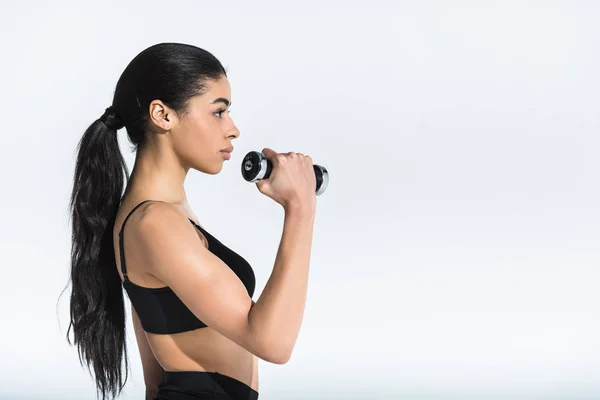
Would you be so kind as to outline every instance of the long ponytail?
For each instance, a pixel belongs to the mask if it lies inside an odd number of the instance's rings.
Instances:
[[[113,226],[124,186],[124,174],[128,176],[127,167],[119,147],[116,131],[123,126],[113,109],[109,107],[103,116],[88,127],[79,143],[72,193],[69,206],[72,219],[71,272],[72,290],[70,301],[70,324],[67,333],[67,341],[73,327],[74,343],[78,348],[80,363],[93,371],[97,389],[103,400],[110,394],[112,398],[120,393],[127,379],[128,364],[125,337],[125,318],[124,297],[114,255],[113,236]],[[125,375],[122,368],[123,360],[125,364]]]

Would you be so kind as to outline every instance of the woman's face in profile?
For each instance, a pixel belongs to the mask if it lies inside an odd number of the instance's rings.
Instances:
[[[190,167],[209,174],[216,174],[220,172],[226,160],[220,150],[233,146],[232,140],[239,137],[239,131],[230,116],[229,109],[231,102],[231,89],[227,78],[223,76],[218,80],[210,80],[206,82],[206,89],[205,93],[190,99],[188,112],[177,124],[172,130],[175,150],[182,160]]]

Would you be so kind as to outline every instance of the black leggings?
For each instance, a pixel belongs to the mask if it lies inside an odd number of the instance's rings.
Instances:
[[[179,371],[175,372],[163,371],[163,379],[159,387],[158,394],[155,400],[206,400],[210,399],[219,400],[258,400],[258,392],[242,382],[217,372],[191,371]]]

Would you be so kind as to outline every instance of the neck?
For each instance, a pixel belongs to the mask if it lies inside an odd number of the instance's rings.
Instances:
[[[159,200],[175,204],[187,204],[187,199],[184,187],[184,183],[188,169],[183,166],[176,157],[173,151],[164,149],[159,146],[146,146],[146,148],[141,148],[137,151],[134,167],[131,174],[129,183],[125,194],[135,197],[153,200]]]

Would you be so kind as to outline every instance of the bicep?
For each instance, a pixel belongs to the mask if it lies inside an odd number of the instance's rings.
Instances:
[[[265,355],[255,354],[260,351],[254,343],[249,327],[248,318],[253,302],[245,287],[234,272],[221,260],[205,247],[198,236],[195,228],[186,218],[165,204],[153,203],[146,208],[139,224],[140,241],[146,257],[150,272],[170,287],[192,313],[207,325],[226,337],[260,357]]]
[[[162,368],[156,359],[148,342],[146,334],[143,329],[138,316],[133,306],[131,308],[133,325],[142,365],[145,384],[148,390],[156,389],[162,380]]]

